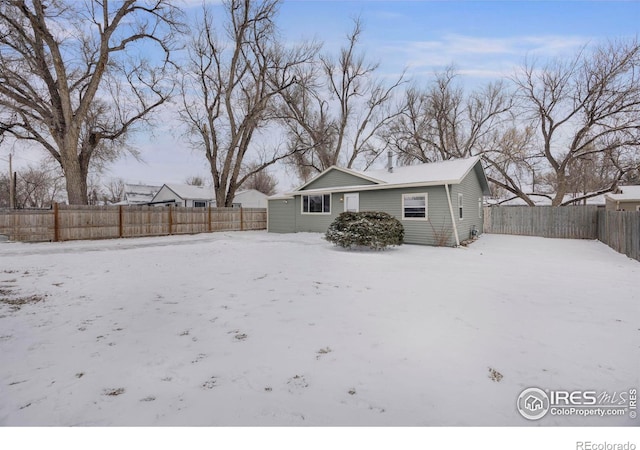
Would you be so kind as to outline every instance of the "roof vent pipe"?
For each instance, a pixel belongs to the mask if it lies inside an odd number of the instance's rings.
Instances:
[[[392,152],[390,149],[388,152],[388,163],[387,168],[389,173],[393,173],[393,165]]]

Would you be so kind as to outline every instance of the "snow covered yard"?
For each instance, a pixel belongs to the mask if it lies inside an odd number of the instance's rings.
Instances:
[[[536,422],[527,421],[516,411],[516,400],[523,388],[620,391],[639,386],[640,336],[640,265],[598,242],[486,235],[467,249],[406,246],[382,252],[341,251],[315,234],[273,235],[261,231],[123,240],[50,244],[0,244],[0,425],[588,425],[639,425],[628,417],[546,417]]]

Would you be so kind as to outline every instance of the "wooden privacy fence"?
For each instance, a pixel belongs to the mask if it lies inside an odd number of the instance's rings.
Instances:
[[[640,212],[606,211],[599,211],[598,218],[598,240],[599,240],[615,250],[628,256],[629,257],[640,261]]]
[[[136,206],[79,206],[55,205],[52,210],[20,210],[0,211],[0,235],[5,235],[11,240],[28,242],[45,241],[56,241],[154,236],[224,231],[261,230],[266,228],[266,208],[203,208]]]
[[[561,207],[543,206],[530,207],[526,206],[505,206],[484,208],[484,232],[498,234],[509,234],[558,238],[583,239],[598,239],[598,207],[590,204],[585,206],[565,206]]]
[[[584,206],[565,206],[561,207],[541,206],[534,207],[522,206],[505,206],[484,208],[484,232],[498,234],[510,234],[556,238],[597,239],[619,252],[640,261],[640,212],[630,212],[608,211],[601,207],[590,205]]]

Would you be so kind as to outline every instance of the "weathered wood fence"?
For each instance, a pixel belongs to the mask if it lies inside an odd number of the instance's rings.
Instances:
[[[484,223],[484,232],[498,234],[509,234],[555,238],[584,239],[598,239],[598,207],[590,205],[584,206],[566,206],[562,207],[540,206],[535,207],[519,206],[506,206],[485,208]]]
[[[484,211],[484,232],[498,234],[509,234],[555,238],[584,239],[597,239],[619,252],[640,261],[640,212],[627,212],[607,211],[601,207],[590,205],[583,206],[566,206],[562,207],[540,206],[535,207],[515,206],[487,207]]]
[[[599,240],[615,250],[628,256],[629,257],[640,261],[640,212],[607,211],[601,210],[598,215],[598,240]]]
[[[8,236],[10,240],[27,242],[122,238],[225,231],[259,230],[266,229],[266,208],[203,208],[136,206],[78,206],[56,205],[50,210],[18,210],[0,211],[0,235]]]

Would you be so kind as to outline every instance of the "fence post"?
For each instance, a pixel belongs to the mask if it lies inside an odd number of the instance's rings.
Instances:
[[[123,210],[123,206],[121,205],[119,205],[119,238],[123,238],[123,226],[124,228],[123,219],[124,212]]]
[[[54,242],[58,242],[59,240],[59,206],[57,202],[53,204],[54,222]]]
[[[169,218],[168,216],[169,222],[169,235],[173,234],[172,233],[173,223],[173,206],[171,205],[168,206],[169,210]]]
[[[209,202],[208,209],[208,232],[212,232],[212,208],[210,203]]]
[[[244,208],[240,207],[240,231],[244,231],[243,214],[243,209]]]

